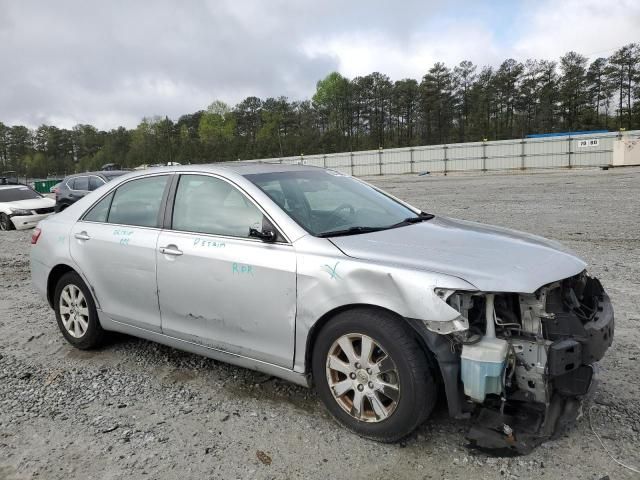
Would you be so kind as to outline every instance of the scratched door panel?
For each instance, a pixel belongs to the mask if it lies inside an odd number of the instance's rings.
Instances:
[[[177,256],[158,253],[158,284],[163,333],[224,351],[245,356],[292,369],[293,362],[296,303],[296,261],[294,249],[291,245],[269,244],[256,240],[164,231],[160,234],[158,246],[175,246],[182,254]]]
[[[155,331],[160,331],[160,319],[158,303],[156,277],[156,252],[159,229],[79,221],[73,228],[70,240],[70,252],[73,259],[79,266],[93,290],[102,311],[114,320]],[[86,233],[89,239],[85,240],[76,238],[76,234]]]

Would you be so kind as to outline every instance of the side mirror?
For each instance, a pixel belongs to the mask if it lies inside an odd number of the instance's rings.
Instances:
[[[249,228],[249,237],[261,239],[262,241],[270,243],[275,242],[277,238],[277,233],[272,229],[266,228],[268,229],[259,230],[255,228]]]

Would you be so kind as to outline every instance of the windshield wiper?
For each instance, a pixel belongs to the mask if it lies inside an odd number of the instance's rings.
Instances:
[[[376,227],[356,226],[345,229],[332,231],[323,232],[315,236],[322,238],[338,236],[343,236],[356,234],[376,232],[390,229],[424,221],[430,220],[436,216],[424,212],[420,212],[417,217],[409,217],[395,224],[388,226]]]
[[[359,226],[355,226],[346,229],[340,230],[331,231],[323,232],[316,236],[322,238],[328,237],[343,236],[364,233],[369,233],[387,229],[390,227],[371,227]]]
[[[432,214],[420,212],[417,217],[410,217],[406,218],[400,222],[390,226],[389,228],[394,228],[421,222],[430,220],[436,217]]]

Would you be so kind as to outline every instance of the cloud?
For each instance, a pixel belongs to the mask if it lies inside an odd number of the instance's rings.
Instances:
[[[530,3],[531,9],[524,10],[518,22],[522,25],[520,37],[513,46],[513,55],[517,58],[543,58],[556,59],[561,55],[572,50],[594,59],[600,56],[608,57],[615,50],[626,44],[640,41],[640,3],[636,0],[625,0],[614,2],[603,2],[599,0],[544,0]]]
[[[318,79],[337,67],[335,60],[327,57],[309,58],[297,49],[287,34],[284,22],[263,8],[247,8],[248,15],[242,15],[235,2],[82,2],[19,2],[3,1],[0,6],[4,20],[0,27],[0,56],[5,74],[0,77],[0,117],[3,122],[33,125],[56,118],[66,126],[81,122],[110,128],[120,123],[131,127],[144,115],[168,115],[172,117],[204,108],[217,97],[234,104],[245,96],[287,95],[295,98],[307,95]]]
[[[66,127],[89,122],[101,128],[136,125],[143,116],[166,115],[172,118],[201,109],[217,98],[233,105],[250,94],[261,97],[285,95],[296,100],[312,96],[316,81],[335,69],[350,77],[380,71],[396,79],[408,76],[419,79],[437,60],[452,66],[467,58],[478,64],[497,64],[505,58],[547,57],[556,58],[571,48],[586,53],[603,48],[615,47],[638,36],[639,6],[631,0],[620,0],[618,7],[589,0],[582,1],[513,3],[506,0],[485,3],[468,0],[454,3],[438,0],[407,0],[401,3],[378,0],[363,1],[195,0],[187,2],[114,0],[106,2],[80,0],[34,1],[0,0],[0,122],[33,126],[45,123]]]
[[[455,28],[450,27],[426,33],[416,32],[410,35],[409,41],[394,38],[385,33],[364,34],[357,32],[337,35],[331,39],[313,38],[303,42],[304,50],[309,57],[330,56],[338,60],[339,70],[342,74],[350,78],[378,71],[388,75],[395,80],[408,77],[419,80],[435,62],[443,62],[450,66],[455,65],[466,59],[471,59],[475,62],[493,64],[501,53],[495,44],[492,32],[481,26],[473,23],[464,24],[460,22]],[[464,36],[459,35],[461,30],[465,32]]]

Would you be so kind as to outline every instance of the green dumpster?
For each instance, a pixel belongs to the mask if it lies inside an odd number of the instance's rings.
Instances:
[[[55,185],[61,181],[60,179],[48,179],[46,180],[38,180],[34,181],[34,187],[37,192],[42,193],[50,193],[50,189]]]

